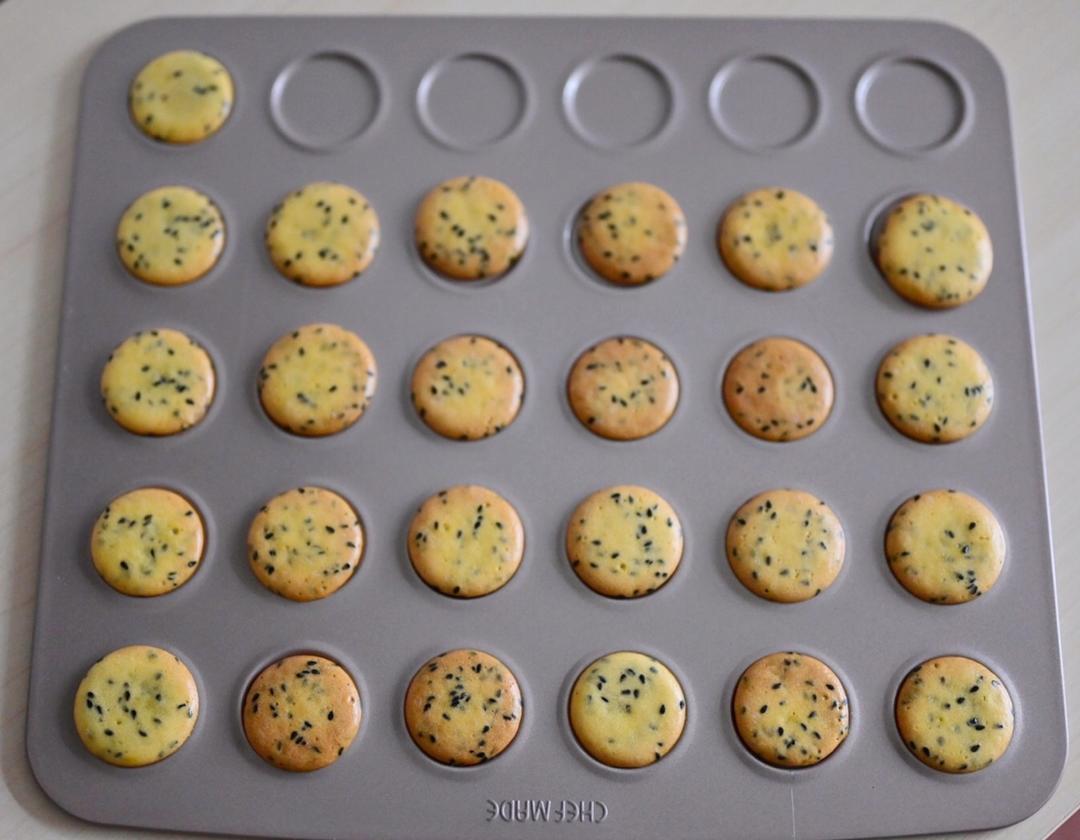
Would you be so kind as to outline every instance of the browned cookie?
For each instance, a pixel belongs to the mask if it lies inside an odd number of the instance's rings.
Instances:
[[[822,661],[803,653],[780,652],[765,656],[752,664],[740,678],[733,698],[733,714],[738,735],[748,750],[761,760],[778,767],[795,768],[811,766],[824,760],[842,744],[849,732],[849,706],[845,689],[836,674]]]
[[[641,338],[620,336],[608,339],[584,352],[575,362],[568,379],[568,398],[574,414],[593,433],[612,440],[635,440],[655,433],[665,425],[673,415],[679,399],[679,379],[674,365],[659,347]]]
[[[412,377],[411,398],[420,417],[432,430],[445,437],[460,440],[476,440],[499,433],[516,418],[523,402],[525,384],[522,370],[517,360],[509,350],[492,339],[476,335],[459,335],[444,340],[427,351],[418,363]]]
[[[833,381],[829,368],[819,354],[806,344],[791,338],[771,337],[756,341],[741,350],[728,365],[723,382],[724,402],[733,420],[745,431],[754,436],[767,441],[792,441],[806,437],[821,427],[830,414],[834,399]]]
[[[639,181],[614,185],[596,194],[583,209],[577,224],[577,239],[581,254],[592,269],[609,282],[620,285],[641,285],[666,274],[680,258],[685,248],[687,236],[686,221],[681,208],[673,197],[657,186]]]
[[[524,206],[511,188],[500,181],[480,176],[467,176],[450,179],[436,186],[424,198],[417,211],[415,226],[416,245],[423,260],[434,270],[451,279],[465,281],[501,277],[520,259],[528,242],[529,227]]]
[[[286,657],[264,669],[253,681],[245,696],[242,717],[244,731],[250,745],[261,758],[282,769],[299,772],[318,770],[335,762],[349,746],[357,734],[361,719],[361,703],[355,683],[346,671],[334,661],[320,655],[305,653]]]
[[[523,714],[522,698],[516,678],[507,666],[495,657],[482,651],[459,649],[440,654],[424,664],[412,679],[407,691],[404,709],[406,727],[415,744],[435,761],[454,766],[469,766],[485,762],[503,753],[517,736]]]

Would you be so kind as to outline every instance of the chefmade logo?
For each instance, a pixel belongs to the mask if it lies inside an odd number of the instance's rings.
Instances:
[[[608,807],[603,801],[595,800],[508,799],[499,801],[488,799],[485,803],[485,822],[521,823],[565,823],[596,824],[604,822],[610,813]]]

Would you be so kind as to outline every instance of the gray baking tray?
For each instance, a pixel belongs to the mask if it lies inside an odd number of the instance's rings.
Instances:
[[[116,34],[98,51],[85,76],[74,179],[28,718],[28,753],[38,781],[60,806],[88,820],[131,826],[299,837],[837,838],[976,829],[1012,823],[1034,812],[1053,791],[1066,755],[1065,715],[1027,279],[1004,78],[991,53],[965,33],[932,23],[657,19],[191,18],[148,21]],[[83,750],[70,719],[73,691],[88,666],[109,649],[145,642],[175,650],[195,673],[204,706],[192,739],[171,759],[138,771],[107,766]],[[332,768],[296,776],[269,767],[248,748],[238,721],[245,685],[268,661],[297,650],[320,650],[341,661],[359,683],[365,716],[358,740]],[[1016,737],[1001,762],[970,777],[951,777],[925,768],[906,753],[892,722],[895,689],[914,663],[945,652],[973,655],[1001,675],[1017,705]],[[948,313],[920,310],[895,296],[873,268],[866,241],[875,215],[893,198],[922,189],[947,193],[977,209],[994,237],[995,270],[984,295]],[[881,542],[890,513],[910,494],[945,485],[981,496],[1001,517],[1010,549],[1003,576],[991,593],[964,607],[928,606],[905,593],[887,569]],[[401,716],[406,682],[428,655],[470,645],[503,657],[522,682],[524,727],[506,754],[475,770],[436,766],[409,742]],[[605,769],[580,751],[565,721],[570,683],[592,657],[623,647],[655,653],[684,681],[690,715],[683,740],[663,762],[637,772]],[[792,647],[820,656],[840,674],[851,697],[852,733],[835,755],[813,769],[787,772],[762,765],[739,745],[728,711],[735,678],[761,654]],[[804,487],[830,502],[847,529],[848,559],[835,586],[802,605],[769,604],[744,591],[725,563],[722,537],[730,515],[749,495],[776,486]],[[341,592],[319,603],[293,604],[266,591],[248,571],[243,542],[250,519],[268,496],[299,484],[323,484],[344,493],[361,511],[369,542],[362,568]],[[641,601],[615,602],[592,593],[576,579],[562,552],[564,520],[589,491],[626,481],[656,488],[682,515],[687,556],[668,586]],[[296,439],[265,418],[254,391],[259,361],[271,342],[290,328],[325,319],[357,331],[376,353],[381,380],[371,408],[354,428],[328,439]],[[464,603],[435,594],[410,571],[403,540],[412,510],[433,491],[462,481],[488,484],[516,504],[528,533],[523,568],[498,594]],[[952,332],[978,347],[991,366],[1000,395],[989,423],[969,440],[936,448],[893,432],[875,405],[873,382],[877,362],[895,341],[926,331]],[[208,522],[208,554],[193,581],[164,598],[121,597],[98,579],[88,557],[88,533],[97,513],[116,494],[145,483],[173,486],[195,500]],[[413,254],[412,217],[419,198],[437,181],[469,172],[505,179],[525,201],[533,229],[525,257],[503,281],[473,287],[434,278]],[[164,325],[187,331],[211,351],[221,384],[205,423],[172,439],[144,439],[125,433],[103,411],[96,384],[109,350],[136,329]],[[369,196],[383,223],[383,243],[372,267],[358,280],[332,290],[301,288],[276,274],[261,244],[266,215],[285,191],[316,179],[343,180]],[[809,193],[829,212],[837,237],[832,267],[813,285],[789,294],[763,294],[732,279],[715,252],[714,229],[725,206],[743,191],[770,184]],[[414,362],[436,340],[467,330],[497,337],[518,355],[528,380],[523,412],[503,434],[469,444],[439,439],[415,418],[406,386]],[[571,251],[574,214],[596,189],[635,178],[658,183],[678,198],[689,220],[689,248],[672,273],[640,289],[613,288],[591,278]],[[795,336],[818,348],[834,372],[838,395],[832,418],[806,441],[776,445],[749,438],[727,417],[719,393],[725,362],[747,342],[772,333]],[[565,376],[580,351],[620,332],[645,336],[667,350],[681,374],[682,398],[671,424],[647,440],[621,444],[594,437],[573,418],[564,398]],[[146,189],[176,182],[206,191],[224,212],[228,234],[224,257],[209,275],[186,288],[156,289],[128,277],[113,251],[115,223],[127,204]],[[127,85],[146,60],[174,48],[204,49],[226,63],[236,82],[236,110],[219,134],[193,147],[165,147],[142,136],[125,113]]]

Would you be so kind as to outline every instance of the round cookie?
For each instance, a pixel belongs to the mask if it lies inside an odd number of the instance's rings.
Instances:
[[[973,600],[993,587],[999,577],[1006,555],[1005,537],[997,518],[982,502],[970,495],[952,490],[939,489],[918,494],[904,502],[892,516],[885,534],[885,553],[891,570],[901,584],[915,596],[930,603],[957,604]]]
[[[641,338],[621,336],[608,339],[582,353],[571,370],[567,387],[570,406],[577,418],[593,433],[612,440],[633,440],[646,437],[658,431],[671,419],[679,400],[679,378],[673,363],[659,347]]]
[[[411,384],[411,399],[420,417],[428,427],[444,437],[460,440],[477,440],[499,433],[517,417],[523,401],[525,384],[522,370],[517,360],[509,350],[492,339],[476,335],[459,335],[444,340],[427,351],[414,368]]]
[[[266,227],[265,241],[271,260],[282,275],[303,285],[321,287],[340,285],[356,277],[370,266],[380,242],[380,224],[374,209],[361,193],[344,184],[328,182],[313,182],[292,192],[273,208]]]
[[[997,676],[983,664],[964,656],[943,656],[923,662],[906,676],[897,694],[895,712],[897,726],[901,738],[912,754],[928,767],[948,773],[970,773],[983,769],[1003,755],[1010,743],[1014,728],[1013,704],[1009,693]]]
[[[475,485],[458,485],[439,492],[425,501],[412,519],[407,536],[408,553],[413,568],[423,581],[438,592],[454,597],[473,598],[489,594],[503,587],[516,572],[522,560],[525,542],[523,525],[515,509],[508,501],[490,489]]]
[[[576,234],[579,249],[587,264],[602,278],[617,285],[635,286],[647,283],[666,274],[680,258],[685,249],[687,237],[686,221],[682,210],[674,198],[659,187],[641,181],[614,185],[596,194],[583,209],[578,220]]]
[[[669,503],[653,491],[640,486],[620,485],[597,491],[580,503],[571,516],[566,535],[567,556],[578,577],[595,592],[612,598],[635,598],[650,594],[664,585],[677,570],[683,555],[683,532],[678,516]]]
[[[459,649],[443,653],[426,662],[411,680],[405,697],[404,712],[406,727],[415,744],[433,760],[452,766],[471,766],[491,760],[505,751],[517,735],[523,716],[522,698],[516,678],[506,665],[490,654],[474,650]]]
[[[202,277],[217,263],[225,244],[225,227],[221,212],[208,196],[189,187],[181,186],[164,186],[143,194],[126,209],[119,222],[116,235],[116,244],[121,261],[133,276],[153,285],[172,286],[187,284]]]
[[[733,698],[733,715],[737,732],[743,744],[754,756],[771,765],[786,768],[808,767],[822,762],[841,745],[849,732],[849,706],[845,688],[831,668],[810,655],[794,652],[778,652],[763,657],[749,666],[739,679]]]
[[[80,739],[88,751],[109,764],[127,767],[140,767],[156,763],[177,751],[191,735],[199,715],[199,698],[196,683],[189,669],[171,652],[151,646],[135,645],[114,650],[94,664],[80,683],[74,699],[74,723]]]
[[[136,332],[111,353],[101,375],[100,390],[106,408],[115,421],[130,432],[152,436],[172,435],[198,424],[205,416],[215,396],[215,370],[208,353],[190,337],[176,330],[163,328]]]
[[[432,189],[419,204],[415,221],[415,239],[420,256],[431,269],[448,278],[461,281],[471,281],[502,276],[521,258],[528,240],[529,225],[523,204],[510,187],[500,181],[480,176],[463,176],[444,181]]]
[[[820,428],[829,416],[834,402],[834,386],[829,368],[818,353],[802,342],[785,337],[768,337],[754,342],[742,349],[727,366],[722,386],[724,402],[733,420],[746,432],[762,440],[778,442],[802,439]]]
[[[285,657],[264,669],[250,684],[243,704],[242,725],[249,744],[260,757],[280,769],[296,772],[314,771],[334,763],[350,745],[358,733],[362,715],[359,693],[353,679],[340,665],[328,658],[316,654],[304,653]]]
[[[215,58],[195,50],[178,50],[163,54],[145,65],[134,79],[129,92],[129,109],[133,121],[145,134],[156,140],[177,144],[197,143],[215,133],[229,117],[234,99],[233,81],[225,67]]]
[[[731,519],[726,536],[726,551],[729,564],[739,581],[756,595],[769,600],[784,603],[801,602],[814,597],[831,585],[841,570],[845,556],[845,535],[841,522],[825,502],[804,491],[789,489],[777,489],[758,494],[740,507]]]
[[[932,334],[913,337],[895,346],[881,362],[876,379],[877,400],[885,417],[902,434],[923,443],[949,443],[968,437],[980,428],[990,415],[994,398],[994,383],[989,370],[978,352],[962,340],[948,335]]]
[[[795,190],[770,187],[746,193],[734,202],[726,211],[717,233],[718,245],[725,264],[738,279],[752,287],[768,291],[785,291],[805,286],[817,278],[829,264],[833,249],[833,231],[826,214],[811,198]]]
[[[982,220],[970,209],[941,195],[918,194],[907,198],[892,207],[886,215],[874,244],[876,261],[882,274],[895,291],[910,302],[929,308],[953,308],[971,300],[983,291],[991,274],[993,258],[990,236]]]
[[[163,595],[183,585],[196,571],[203,557],[205,544],[205,530],[203,521],[191,502],[176,492],[158,487],[143,487],[128,492],[112,500],[95,522],[91,537],[91,556],[95,569],[112,588],[126,595],[147,597]]]
[[[271,591],[291,600],[303,602],[321,599],[333,594],[350,580],[361,562],[364,546],[364,530],[356,511],[343,497],[325,488],[301,487],[274,496],[260,510],[251,523],[247,539],[248,564],[256,578]]]
[[[658,762],[674,748],[683,733],[687,712],[684,692],[677,678],[663,663],[643,653],[630,651],[618,651],[599,658],[584,669],[578,677],[571,691],[569,703],[569,721],[574,734],[582,748],[597,761],[616,768],[639,768]]]
[[[303,326],[277,340],[266,353],[259,371],[257,385],[261,404],[271,420],[286,431],[303,436],[324,436],[338,433],[351,426],[363,415],[376,389],[377,376],[375,359],[369,348],[355,333],[333,324],[317,323]]]

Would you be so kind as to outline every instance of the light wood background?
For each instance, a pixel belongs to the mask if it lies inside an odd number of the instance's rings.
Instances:
[[[24,725],[45,469],[78,89],[85,63],[107,35],[132,22],[152,16],[187,14],[541,13],[560,14],[771,15],[916,17],[952,22],[983,39],[1003,63],[1010,88],[1029,256],[1049,478],[1071,733],[1070,761],[1059,789],[1038,814],[1017,826],[971,837],[1029,840],[1046,837],[1080,805],[1080,612],[1073,607],[1080,598],[1080,333],[1080,318],[1080,155],[1080,0],[754,0],[551,0],[514,6],[514,0],[414,1],[191,0],[0,0],[0,360],[0,748],[0,837],[134,837],[148,834],[90,826],[63,813],[44,796],[31,776],[24,750]]]

